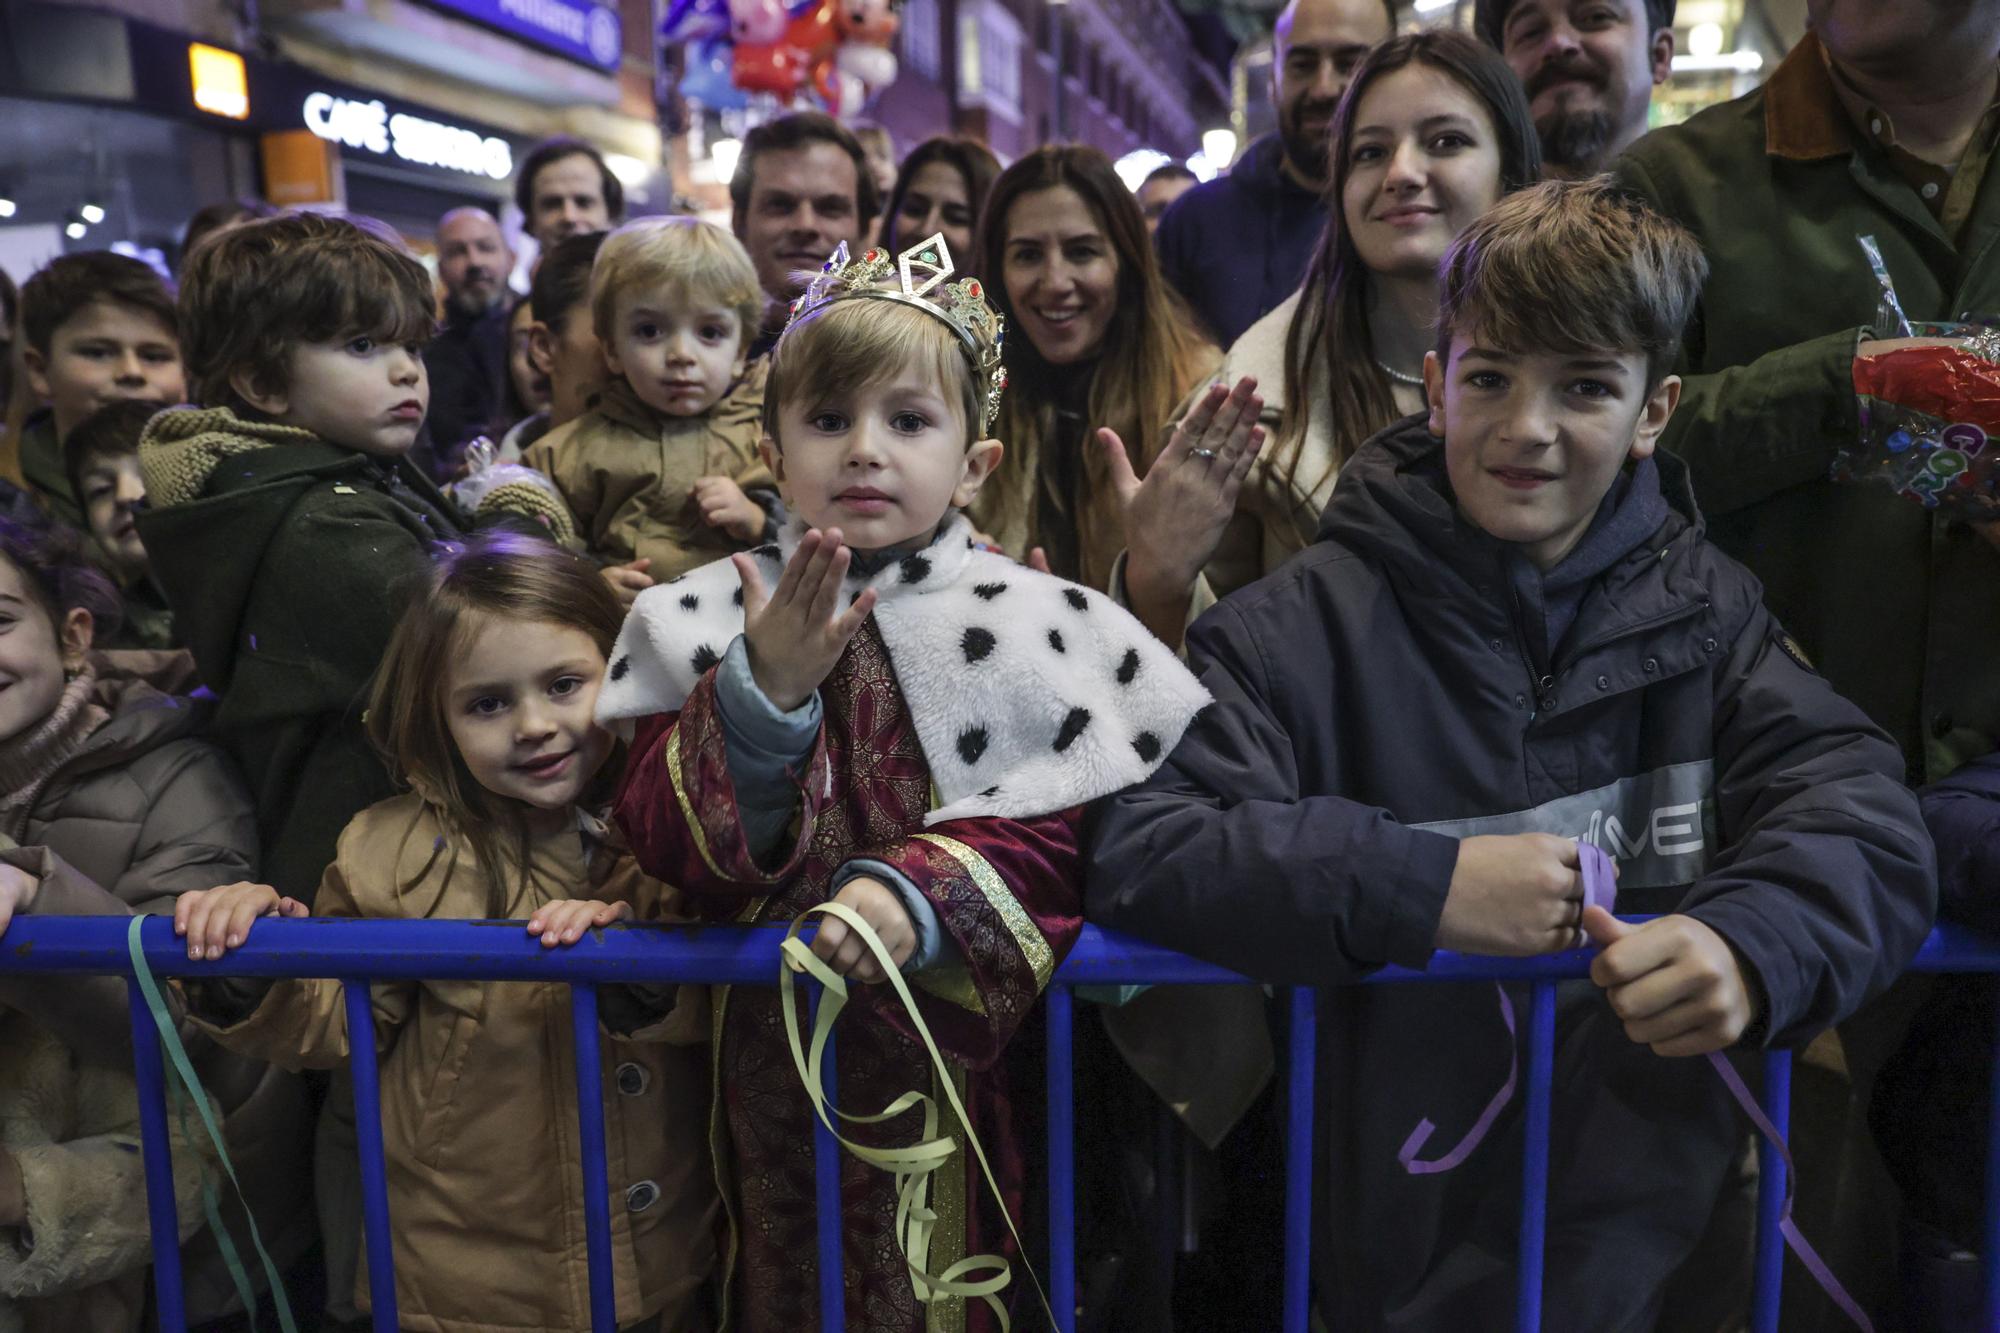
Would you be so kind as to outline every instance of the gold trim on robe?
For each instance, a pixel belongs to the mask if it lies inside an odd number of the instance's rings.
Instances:
[[[1009,931],[1036,978],[1037,991],[1045,988],[1052,976],[1055,964],[1053,953],[1045,938],[990,863],[971,847],[948,836],[935,833],[917,833],[914,837],[931,843],[958,860],[968,876],[980,889]]]

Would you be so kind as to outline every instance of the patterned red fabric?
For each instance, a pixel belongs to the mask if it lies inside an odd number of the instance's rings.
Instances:
[[[824,726],[798,782],[801,810],[795,835],[761,867],[742,841],[710,672],[679,713],[640,722],[617,810],[641,867],[686,891],[687,903],[709,920],[785,922],[826,898],[833,874],[848,861],[865,855],[898,866],[927,895],[965,964],[924,975],[912,989],[942,1051],[966,1070],[962,1094],[1018,1222],[1024,1166],[999,1056],[1081,928],[1079,810],[1026,820],[965,820],[923,829],[931,801],[931,778],[887,655],[871,621],[864,626],[821,689]],[[732,1326],[748,1330],[806,1329],[818,1324],[811,1113],[787,1049],[778,995],[773,989],[736,988],[718,1003],[717,1091],[725,1134],[716,1154],[736,1231],[729,1305]],[[848,1327],[908,1333],[927,1326],[895,1239],[892,1178],[851,1159],[842,1164]],[[913,1087],[935,1094],[926,1058],[886,988],[857,986],[839,1041],[839,1103],[852,1112],[874,1112]],[[964,1229],[975,1247],[1007,1234],[973,1162],[955,1162],[971,1207]],[[886,1127],[848,1127],[849,1138],[883,1144],[915,1140],[915,1115]],[[932,1271],[961,1256],[933,1249]],[[1017,1261],[1016,1309],[1027,1310]],[[982,1306],[969,1313],[966,1327],[982,1327]]]

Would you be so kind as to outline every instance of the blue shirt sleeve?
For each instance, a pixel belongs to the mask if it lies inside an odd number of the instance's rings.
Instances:
[[[731,643],[716,671],[715,692],[730,772],[747,849],[760,861],[778,845],[798,808],[797,793],[787,775],[801,768],[810,756],[822,722],[822,708],[817,692],[790,713],[779,710],[758,686],[748,664],[746,640],[739,634]]]

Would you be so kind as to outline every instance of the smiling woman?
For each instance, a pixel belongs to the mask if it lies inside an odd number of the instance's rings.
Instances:
[[[1090,147],[1059,145],[1042,148],[1006,169],[995,183],[979,226],[979,271],[1009,324],[1006,360],[1013,388],[1004,400],[994,432],[1009,452],[972,511],[975,521],[1017,557],[1041,547],[1053,572],[1098,587],[1109,586],[1114,558],[1124,543],[1124,516],[1106,459],[1091,442],[1097,427],[1116,431],[1134,471],[1143,472],[1161,448],[1172,408],[1216,363],[1216,349],[1196,332],[1194,316],[1161,277],[1139,207],[1105,155]]]
[[[1436,265],[1455,236],[1498,199],[1537,180],[1540,147],[1519,81],[1497,54],[1462,33],[1431,31],[1395,38],[1373,49],[1358,67],[1331,123],[1327,196],[1329,220],[1299,292],[1244,332],[1210,390],[1251,379],[1262,396],[1261,419],[1274,444],[1252,465],[1227,520],[1197,532],[1183,521],[1134,526],[1124,574],[1133,609],[1158,633],[1169,636],[1213,599],[1261,577],[1312,541],[1341,465],[1369,436],[1423,406],[1422,369],[1436,315]],[[1204,399],[1190,399],[1182,411],[1193,422]]]

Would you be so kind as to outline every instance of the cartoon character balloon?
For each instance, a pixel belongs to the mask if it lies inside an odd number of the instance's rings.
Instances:
[[[836,61],[839,70],[859,80],[869,93],[876,92],[894,82],[898,67],[896,55],[885,48],[853,42],[842,44],[837,54]]]
[[[838,0],[840,37],[845,41],[886,48],[893,40],[899,27],[899,18],[892,0]]]
[[[686,69],[678,89],[683,97],[714,109],[738,109],[748,105],[748,96],[733,82],[733,52],[727,40],[711,39],[688,46]]]
[[[748,93],[769,93],[788,103],[794,98],[807,77],[808,67],[804,54],[794,47],[781,43],[737,44],[734,53],[733,80],[736,87]]]
[[[726,0],[670,0],[660,26],[660,37],[664,42],[676,44],[698,42],[727,36],[730,28],[730,18]]]
[[[777,44],[784,35],[790,18],[780,0],[727,0],[730,19],[730,37],[738,46]]]

